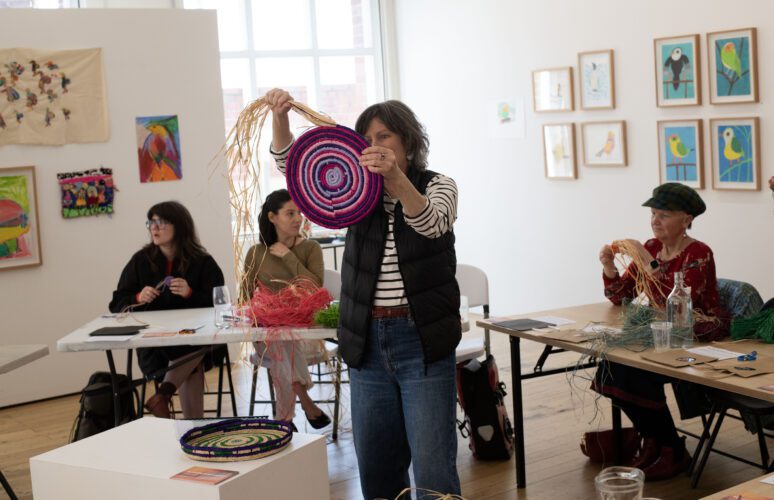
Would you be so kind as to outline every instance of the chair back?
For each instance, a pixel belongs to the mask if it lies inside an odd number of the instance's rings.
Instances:
[[[323,285],[331,294],[335,300],[340,300],[341,282],[341,276],[339,272],[334,270],[324,269],[324,280]]]
[[[489,302],[488,278],[485,272],[479,268],[471,265],[461,264],[457,264],[456,277],[460,290],[460,294],[468,297],[468,303],[469,307],[488,306]]]
[[[741,318],[745,318],[759,312],[763,304],[763,300],[754,286],[745,282],[719,278],[717,281],[721,305],[729,311],[732,319]]]

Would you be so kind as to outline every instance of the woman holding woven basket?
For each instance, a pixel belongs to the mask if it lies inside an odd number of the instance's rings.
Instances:
[[[598,257],[602,265],[606,297],[617,306],[625,300],[635,299],[642,291],[654,307],[664,309],[667,298],[674,284],[674,272],[683,272],[685,286],[690,288],[694,310],[702,314],[695,322],[693,334],[700,341],[712,341],[727,337],[729,332],[729,315],[720,303],[717,284],[713,252],[707,245],[687,235],[694,219],[705,211],[706,205],[694,189],[680,183],[666,183],[654,188],[651,198],[642,205],[651,208],[651,227],[655,237],[642,244],[635,240],[626,240],[603,246]],[[644,470],[647,481],[670,478],[687,469],[691,457],[685,448],[684,439],[679,437],[666,402],[664,384],[675,380],[650,372],[605,361],[600,367],[592,384],[594,390],[608,397],[626,413],[643,439],[642,449],[629,465]],[[614,263],[614,253],[627,253],[633,260],[621,275]]]
[[[323,286],[324,268],[322,252],[319,244],[300,235],[303,218],[298,208],[284,188],[269,194],[262,206],[259,218],[259,244],[250,248],[245,259],[241,291],[241,302],[249,301],[259,283],[271,290],[275,291],[287,286],[296,278],[310,279],[318,286]],[[296,395],[312,428],[321,429],[330,424],[330,417],[316,405],[308,394],[308,389],[312,387],[312,380],[308,368],[308,359],[323,359],[324,349],[321,341],[296,340],[292,341],[271,341],[254,343],[255,348],[256,364],[260,363],[260,358],[268,355],[277,401],[275,419],[292,422],[295,412]]]
[[[428,136],[412,111],[400,101],[389,101],[369,106],[358,118],[355,129],[370,145],[361,152],[359,165],[384,178],[383,198],[372,213],[348,228],[342,266],[342,281],[339,330],[340,353],[351,369],[352,427],[364,498],[394,498],[409,485],[408,465],[412,465],[416,487],[446,494],[461,492],[456,467],[456,437],[455,348],[461,336],[453,225],[456,218],[457,186],[449,177],[427,170]],[[272,151],[281,172],[294,140],[287,120],[292,98],[285,90],[273,89],[265,97],[272,112],[273,127]]]

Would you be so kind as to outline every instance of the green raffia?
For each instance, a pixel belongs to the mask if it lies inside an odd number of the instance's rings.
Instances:
[[[623,347],[638,350],[637,346],[644,348],[651,347],[653,344],[652,334],[649,324],[664,313],[649,307],[631,303],[625,303],[623,310],[623,331],[621,335],[605,335],[605,342],[607,346],[614,347]]]
[[[338,302],[333,302],[328,307],[317,312],[314,317],[314,322],[319,325],[329,328],[337,328],[339,319],[339,306]]]
[[[741,318],[733,319],[731,326],[731,337],[734,339],[755,338],[760,339],[768,343],[774,343],[774,308],[770,308],[762,311],[755,315],[745,318]]]

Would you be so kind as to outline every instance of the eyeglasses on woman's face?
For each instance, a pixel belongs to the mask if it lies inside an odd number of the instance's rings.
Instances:
[[[170,224],[167,220],[159,218],[154,218],[146,221],[145,224],[146,228],[149,230],[154,226],[160,230],[164,229],[166,226]]]

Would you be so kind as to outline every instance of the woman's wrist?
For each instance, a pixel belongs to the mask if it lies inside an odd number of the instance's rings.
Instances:
[[[618,271],[616,267],[614,266],[604,266],[603,268],[603,272],[607,278],[613,278],[618,275]]]

